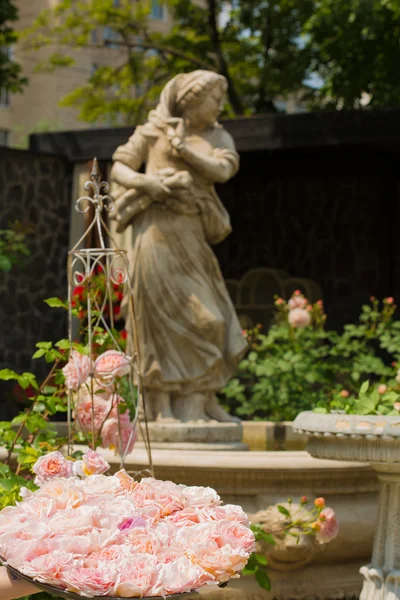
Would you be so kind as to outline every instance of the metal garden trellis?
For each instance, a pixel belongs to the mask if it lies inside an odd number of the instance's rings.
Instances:
[[[85,352],[92,360],[89,376],[89,386],[85,383],[91,398],[92,446],[95,447],[96,438],[94,397],[96,386],[111,391],[114,387],[116,377],[112,374],[105,376],[99,373],[97,367],[99,358],[94,359],[96,333],[100,328],[105,331],[115,351],[123,355],[122,349],[114,333],[114,322],[112,302],[112,292],[115,286],[123,286],[127,319],[133,337],[131,345],[134,349],[129,360],[128,388],[129,402],[134,411],[130,436],[124,449],[119,435],[120,445],[121,468],[125,465],[126,454],[135,432],[136,426],[142,427],[138,417],[140,407],[144,420],[144,430],[142,434],[148,456],[150,473],[153,470],[145,401],[141,379],[133,296],[129,274],[130,273],[127,252],[118,247],[102,215],[103,211],[111,212],[115,206],[109,192],[109,184],[101,179],[97,159],[94,158],[90,178],[83,187],[88,194],[81,197],[76,201],[76,210],[83,215],[89,211],[92,205],[94,212],[94,216],[83,235],[68,253],[68,287],[69,337],[71,353],[74,345],[73,334],[74,317],[72,304],[74,287],[78,285],[86,289],[86,310],[87,330]],[[74,404],[74,391],[68,390],[68,453],[72,448],[72,412]],[[81,246],[94,228],[97,232],[101,247],[95,248],[85,248]],[[99,295],[93,284],[94,275],[100,273],[104,276],[105,285],[104,293]],[[106,246],[107,239],[114,247]],[[117,409],[119,427],[120,415]],[[111,321],[107,321],[106,312]]]

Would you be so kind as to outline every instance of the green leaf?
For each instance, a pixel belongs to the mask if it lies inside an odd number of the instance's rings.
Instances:
[[[52,342],[38,342],[36,345],[37,348],[42,349],[48,350],[51,349],[52,345]]]
[[[277,508],[280,513],[288,517],[290,517],[291,516],[289,510],[283,506],[281,505],[277,505]]]
[[[261,588],[262,588],[267,591],[271,591],[271,583],[269,577],[267,573],[264,569],[260,569],[256,571],[255,576],[256,579]]]
[[[51,297],[51,298],[46,299],[43,301],[51,307],[56,307],[68,309],[68,304],[60,299],[60,298],[55,297]]]
[[[0,379],[5,381],[8,380],[13,379],[18,380],[20,376],[14,371],[10,369],[7,368],[5,369],[0,370]]]
[[[261,553],[254,553],[255,560],[261,565],[266,566],[268,563],[268,561],[265,555]]]
[[[35,359],[40,358],[46,354],[46,350],[44,349],[39,349],[33,354],[32,358]]]
[[[22,413],[18,415],[11,421],[11,425],[17,425],[23,423],[25,423],[28,417],[29,416],[25,413]]]
[[[362,384],[360,389],[359,391],[359,395],[365,394],[368,390],[369,386],[369,381],[367,380]]]

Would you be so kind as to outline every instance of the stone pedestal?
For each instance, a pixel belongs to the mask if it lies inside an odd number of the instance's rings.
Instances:
[[[197,422],[190,423],[167,423],[149,422],[148,427],[151,444],[154,449],[177,450],[192,451],[190,450],[227,451],[239,451],[248,450],[248,445],[242,442],[243,432],[243,428],[241,423],[223,423],[213,421],[201,423]],[[141,439],[144,428],[143,424],[139,436],[138,448],[144,445]]]
[[[360,573],[365,577],[360,600],[400,600],[400,417],[345,415],[334,414],[322,415],[310,412],[303,412],[297,418],[293,426],[300,432],[309,436],[308,450],[314,457],[369,462],[377,473],[380,483],[380,490],[378,516],[371,563],[360,568]]]

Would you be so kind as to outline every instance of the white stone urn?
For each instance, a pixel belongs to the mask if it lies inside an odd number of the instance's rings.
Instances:
[[[361,568],[360,572],[365,577],[360,600],[394,600],[400,598],[400,416],[372,416],[348,415],[339,413],[319,414],[312,412],[301,412],[294,422],[294,429],[308,436],[307,449],[311,455],[317,458],[369,463],[376,472],[380,481],[380,489],[378,519],[375,535],[372,559],[370,564]]]

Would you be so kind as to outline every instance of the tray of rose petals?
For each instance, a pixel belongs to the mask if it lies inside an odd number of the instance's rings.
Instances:
[[[222,504],[217,493],[211,488],[186,486],[146,477],[139,482],[133,479],[123,470],[114,475],[94,474],[81,479],[76,476],[51,478],[43,482],[36,492],[23,491],[24,501],[0,511],[0,553],[6,566],[17,575],[56,595],[75,599],[85,597],[97,598],[188,597],[203,586],[225,584],[231,577],[238,577],[254,548],[254,537],[245,514],[239,506]]]
[[[38,582],[29,577],[22,574],[15,569],[7,565],[7,569],[16,577],[26,581],[44,591],[54,595],[60,598],[66,598],[72,600],[82,600],[82,595],[81,595],[63,590],[57,587]],[[168,600],[188,600],[199,596],[198,592],[191,592],[169,595],[168,596]],[[121,600],[121,597],[111,596],[106,596],[107,600]],[[91,597],[91,600],[104,600],[104,596]],[[156,597],[144,597],[140,600],[150,600]],[[137,596],[133,598],[125,598],[125,600],[137,600]]]

